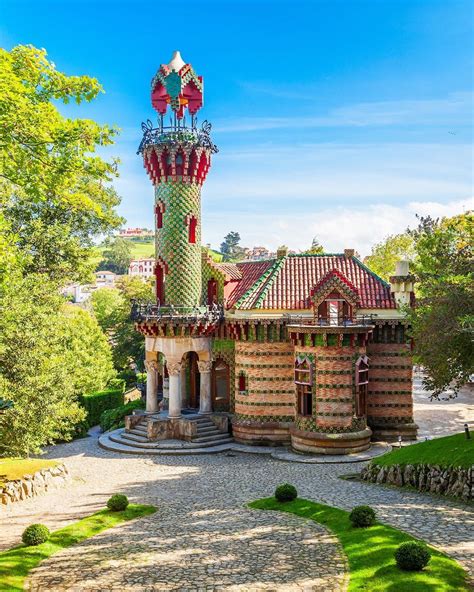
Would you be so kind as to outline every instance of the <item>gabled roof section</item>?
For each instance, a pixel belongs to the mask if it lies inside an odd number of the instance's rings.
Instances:
[[[299,310],[311,308],[311,292],[331,272],[350,289],[357,292],[359,299],[358,307],[365,309],[396,309],[396,304],[388,284],[372,272],[355,257],[348,257],[343,254],[325,254],[323,255],[291,255],[275,260],[237,264],[242,274],[242,280],[238,285],[239,290],[232,293],[232,301],[228,305],[243,310],[258,309]],[[259,276],[255,277],[260,265],[262,269]],[[253,263],[256,267],[246,268]]]
[[[241,262],[234,264],[241,275],[241,277],[232,293],[229,296],[227,300],[227,307],[230,308],[234,307],[239,300],[256,284],[269,269],[274,264],[275,260],[263,260],[261,261],[255,261]]]
[[[336,269],[333,269],[325,274],[311,291],[310,296],[311,301],[316,305],[319,305],[331,292],[336,291],[340,292],[346,299],[349,303],[355,305],[359,303],[360,299],[358,290],[351,281],[346,278],[341,272]]]

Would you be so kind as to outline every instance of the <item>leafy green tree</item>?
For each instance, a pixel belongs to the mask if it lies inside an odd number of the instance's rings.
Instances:
[[[148,302],[153,300],[152,286],[150,282],[145,282],[139,277],[124,276],[118,283],[118,290],[114,291],[104,288],[95,291],[91,299],[93,310],[100,325],[109,334],[113,349],[113,357],[115,368],[119,370],[127,369],[133,366],[143,372],[145,352],[143,336],[135,330],[134,323],[130,320],[131,305],[132,299]]]
[[[89,119],[76,119],[65,117],[56,106],[57,101],[67,104],[71,101],[79,103],[93,100],[102,89],[98,81],[87,76],[68,76],[56,70],[54,64],[48,60],[46,52],[31,46],[18,46],[9,51],[0,48],[0,206],[23,253],[31,255],[24,267],[24,273],[43,273],[52,279],[60,281],[86,280],[93,269],[92,251],[94,237],[119,227],[122,221],[114,211],[120,200],[110,183],[116,175],[116,161],[107,162],[96,153],[98,148],[112,144],[116,130],[106,125],[100,125]]]
[[[396,235],[391,235],[379,243],[373,246],[371,254],[364,259],[364,263],[374,272],[387,282],[390,277],[394,275],[397,262],[401,260],[413,261],[415,254],[414,238],[409,232]]]
[[[99,265],[98,269],[107,270],[122,275],[127,274],[130,262],[132,259],[132,249],[129,241],[119,237],[109,238],[105,240],[104,245],[103,258]]]
[[[62,341],[64,348],[64,363],[68,370],[69,377],[74,386],[74,390],[77,395],[105,389],[106,384],[116,375],[113,365],[112,356],[112,350],[105,335],[94,316],[87,311],[72,305],[63,305],[60,330],[62,335]]]
[[[61,311],[64,303],[57,290],[53,289],[43,274],[32,274],[10,281],[3,291],[1,302],[0,327],[0,397],[12,401],[14,406],[4,413],[2,430],[0,436],[0,456],[25,455],[39,452],[41,447],[56,440],[69,438],[76,424],[82,420],[85,414],[76,402],[74,382],[70,378],[68,366],[65,361],[64,333],[58,329],[64,322]]]
[[[245,251],[239,244],[241,239],[239,233],[234,231],[230,231],[224,238],[224,240],[221,244],[220,249],[223,256],[223,261],[236,261],[241,260],[244,256]]]
[[[410,317],[417,361],[422,364],[426,372],[425,385],[437,397],[449,387],[453,387],[455,394],[474,372],[474,343],[473,338],[474,316],[474,218],[471,212],[447,219],[421,218],[419,226],[411,235],[415,242],[416,259],[413,267],[418,283],[418,295],[416,307],[410,311]]]

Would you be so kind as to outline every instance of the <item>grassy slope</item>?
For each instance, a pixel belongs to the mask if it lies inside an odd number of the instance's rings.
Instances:
[[[460,592],[469,590],[465,582],[466,573],[457,562],[431,547],[432,558],[428,566],[421,572],[405,572],[398,569],[394,559],[394,552],[400,543],[415,539],[406,533],[379,523],[367,529],[352,528],[346,511],[299,498],[293,502],[279,503],[273,497],[252,502],[249,506],[256,509],[285,511],[314,521],[324,525],[332,531],[338,538],[348,559],[350,572],[349,592],[359,591],[384,592]]]
[[[7,481],[21,479],[26,474],[32,474],[42,469],[53,467],[59,464],[58,461],[37,459],[4,458],[5,459],[0,459],[0,485]]]
[[[155,246],[154,239],[146,241],[146,240],[141,241],[129,240],[129,243],[131,247],[132,257],[134,259],[154,257],[155,255]],[[94,250],[94,256],[93,258],[96,265],[98,265],[102,258],[103,246],[97,246]],[[222,261],[222,254],[214,250],[210,249],[209,254],[214,261],[218,262]]]
[[[474,438],[467,440],[464,433],[451,436],[443,437],[403,447],[400,449],[395,449],[388,453],[373,459],[372,463],[381,466],[388,466],[396,464],[404,465],[429,464],[434,464],[446,467],[451,466],[468,468],[474,464]]]
[[[22,591],[25,580],[31,570],[38,566],[41,562],[60,550],[69,547],[102,531],[132,519],[145,516],[155,512],[156,508],[152,506],[131,504],[124,512],[112,512],[108,510],[102,510],[71,525],[52,533],[50,539],[41,545],[29,547],[22,545],[0,553],[0,592],[7,592]]]

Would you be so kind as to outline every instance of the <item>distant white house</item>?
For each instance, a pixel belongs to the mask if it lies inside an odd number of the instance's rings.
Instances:
[[[95,273],[97,287],[114,287],[117,276],[115,273],[108,271],[99,271]]]
[[[77,283],[69,285],[62,290],[63,295],[70,298],[73,303],[78,304],[82,304],[86,302],[94,291],[100,288],[114,288],[117,276],[115,273],[108,271],[99,271],[95,273],[95,284],[81,284]]]
[[[143,258],[139,259],[135,259],[130,262],[128,274],[131,276],[138,276],[147,279],[154,275],[155,259],[153,258]]]

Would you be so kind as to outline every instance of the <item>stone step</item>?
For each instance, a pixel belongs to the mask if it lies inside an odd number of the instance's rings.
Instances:
[[[233,439],[229,437],[216,443],[217,442],[186,442],[181,446],[174,444],[166,444],[162,442],[141,441],[128,438],[126,433],[117,434],[113,432],[108,435],[108,439],[119,444],[142,449],[143,451],[148,450],[154,450],[158,449],[163,450],[197,450],[205,448],[209,448],[217,445],[233,443]]]
[[[130,430],[128,430],[132,433],[138,432],[140,433],[147,434],[147,426],[136,426]]]
[[[200,428],[199,425],[197,431],[198,434],[207,435],[218,433],[220,433],[215,426],[211,427]]]
[[[207,436],[199,437],[199,436],[192,439],[192,442],[200,443],[211,442],[216,442],[221,440],[226,439],[229,437],[227,434],[219,433],[218,434]]]
[[[149,441],[147,437],[142,435],[140,435],[133,433],[128,432],[124,432],[122,436],[125,439],[130,440],[136,442],[145,443]]]
[[[125,442],[119,442],[111,438],[107,434],[103,434],[99,439],[99,444],[101,448],[111,451],[137,455],[175,455],[179,456],[192,455],[199,455],[225,452],[231,449],[233,442],[231,439],[228,443],[215,446],[180,450],[174,449],[164,450],[166,449],[148,449],[132,446]]]

